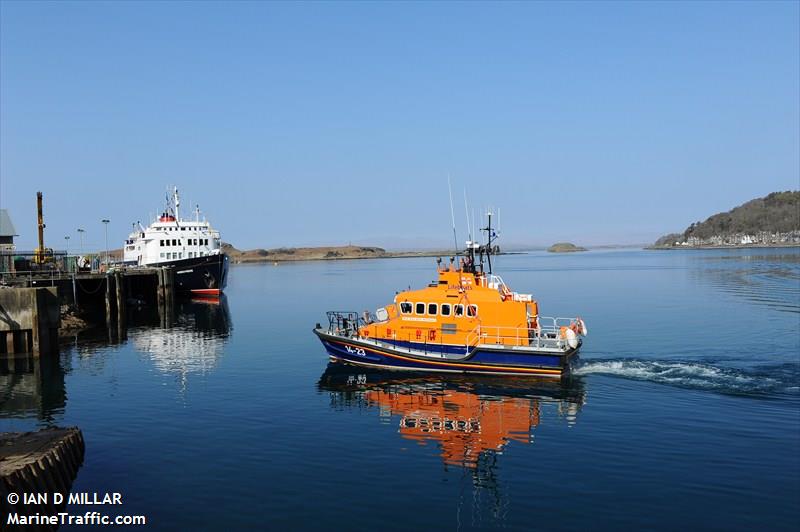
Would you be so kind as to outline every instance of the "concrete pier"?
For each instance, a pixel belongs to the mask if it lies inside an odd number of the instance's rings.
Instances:
[[[54,515],[64,508],[73,482],[84,459],[85,445],[81,432],[77,427],[71,428],[51,428],[29,433],[0,433],[0,515],[7,516],[12,513]],[[40,494],[36,504],[25,504],[22,498],[26,494]],[[20,501],[12,506],[10,494],[15,494],[20,497]],[[33,527],[23,527],[34,530],[53,530],[57,527]],[[53,499],[54,492],[63,495],[63,503]],[[6,531],[6,523],[2,522],[0,528]]]
[[[20,320],[15,317],[17,312],[30,307],[32,303],[23,296],[24,291],[46,287],[55,293],[55,317],[60,309],[60,305],[67,305],[83,311],[87,309],[95,322],[105,323],[109,336],[109,341],[123,341],[126,335],[127,307],[131,300],[136,306],[150,305],[159,312],[163,326],[170,327],[174,320],[175,288],[173,267],[135,268],[117,270],[106,273],[68,273],[51,271],[38,273],[28,272],[20,275],[4,274],[0,280],[0,292],[5,298],[0,301],[0,354],[25,353],[35,349],[37,354],[51,349],[47,339],[32,328],[18,326]],[[59,323],[50,321],[50,328],[58,329]],[[2,312],[8,306],[9,311]],[[10,309],[14,309],[13,316]]]
[[[31,353],[35,356],[57,352],[58,330],[60,323],[60,308],[56,288],[0,288],[0,354]]]

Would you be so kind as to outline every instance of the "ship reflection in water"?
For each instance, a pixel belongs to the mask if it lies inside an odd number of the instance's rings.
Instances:
[[[558,417],[570,425],[576,422],[578,413],[586,398],[581,381],[566,383],[527,379],[472,377],[425,377],[404,375],[396,372],[374,372],[331,364],[319,380],[319,389],[330,392],[333,407],[373,407],[379,410],[381,417],[395,416],[399,418],[399,432],[402,437],[424,444],[430,441],[440,445],[442,462],[447,466],[456,466],[475,469],[488,458],[501,453],[510,440],[527,444],[533,443],[533,430],[542,422],[542,405],[552,405]]]
[[[177,375],[184,389],[190,374],[206,375],[215,369],[224,350],[224,345],[231,333],[232,328],[230,314],[226,297],[222,295],[217,299],[194,299],[178,302],[176,306],[175,322],[171,328],[157,328],[145,327],[129,330],[128,337],[138,351],[145,353],[158,371],[166,374]]]
[[[319,389],[330,394],[331,405],[335,410],[374,408],[380,419],[397,419],[398,431],[402,438],[424,445],[433,443],[437,444],[445,470],[454,467],[468,474],[462,478],[472,485],[472,496],[468,498],[471,509],[472,526],[482,526],[487,512],[490,520],[496,524],[505,520],[509,502],[500,483],[498,460],[511,441],[527,445],[533,444],[534,431],[546,417],[548,423],[558,420],[569,425],[575,424],[580,410],[585,401],[585,393],[581,379],[562,382],[525,378],[473,376],[463,377],[422,376],[391,372],[371,371],[338,364],[330,364],[318,382]],[[461,521],[465,499],[462,493],[457,511]]]

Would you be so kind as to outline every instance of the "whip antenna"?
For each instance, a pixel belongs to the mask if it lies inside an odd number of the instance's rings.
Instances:
[[[451,215],[453,232],[455,248],[455,255],[457,256],[459,252],[458,249],[458,242],[456,233],[456,229],[454,213],[452,193],[450,175],[448,172],[448,188],[450,204]]]
[[[472,227],[470,224],[469,212],[467,198],[466,188],[464,188],[464,197],[465,213],[466,221],[468,228],[469,240],[472,241]]]

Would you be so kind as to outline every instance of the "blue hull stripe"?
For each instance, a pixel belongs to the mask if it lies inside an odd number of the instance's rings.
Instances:
[[[421,370],[491,373],[542,374],[557,376],[561,374],[568,357],[556,355],[533,355],[499,351],[477,350],[468,360],[454,361],[442,359],[438,360],[421,359],[411,354],[378,349],[373,347],[328,337],[320,337],[330,356],[355,364]]]

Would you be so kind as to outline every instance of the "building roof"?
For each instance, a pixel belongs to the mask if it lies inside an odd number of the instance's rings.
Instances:
[[[0,209],[0,236],[17,236],[15,228],[8,213],[7,209]]]

